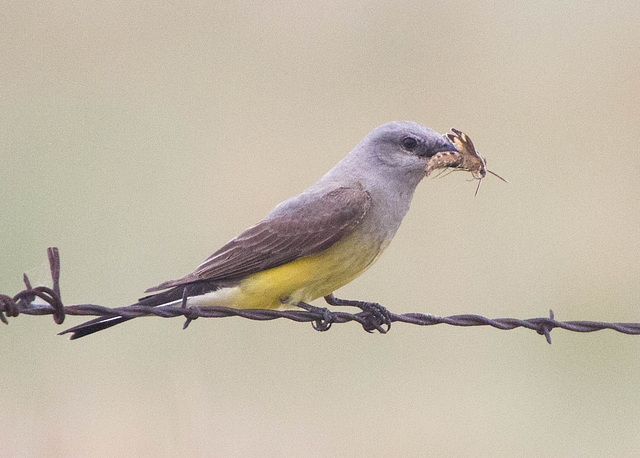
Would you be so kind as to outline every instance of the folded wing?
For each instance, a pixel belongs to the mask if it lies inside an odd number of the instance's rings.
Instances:
[[[204,280],[212,281],[240,279],[253,273],[283,265],[298,258],[324,251],[353,230],[362,220],[371,204],[371,197],[366,191],[356,188],[342,187],[333,190],[314,201],[298,206],[290,205],[287,212],[281,212],[275,217],[269,217],[248,229],[222,247],[209,257],[193,272],[179,279],[168,281],[146,291],[151,292]]]

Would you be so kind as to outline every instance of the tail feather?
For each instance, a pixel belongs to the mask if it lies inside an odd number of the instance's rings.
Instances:
[[[120,316],[113,317],[100,317],[68,329],[59,333],[60,336],[71,332],[70,340],[77,339],[111,327],[129,320],[132,318],[127,318]]]
[[[140,298],[135,305],[140,305],[156,307],[170,304],[170,303],[181,300],[186,287],[189,296],[196,296],[217,289],[219,285],[212,284],[205,281],[200,281],[184,285],[180,285],[166,291]],[[119,316],[113,316],[111,317],[99,317],[63,331],[58,334],[61,335],[71,333],[70,340],[77,339],[111,327],[132,319]]]

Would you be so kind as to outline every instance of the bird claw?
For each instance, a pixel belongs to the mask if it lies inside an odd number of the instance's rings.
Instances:
[[[331,328],[331,326],[334,321],[334,314],[328,309],[324,307],[318,307],[302,302],[296,302],[295,305],[307,311],[318,314],[322,314],[323,318],[316,320],[312,322],[312,326],[314,330],[322,332],[327,331]]]
[[[371,333],[375,330],[383,334],[387,333],[390,329],[391,325],[391,313],[383,306],[374,302],[370,302],[350,300],[340,299],[331,294],[324,297],[326,301],[329,305],[340,306],[352,306],[360,308],[363,312],[357,315],[362,319],[359,321],[367,332]]]
[[[331,327],[334,320],[333,315],[327,308],[317,308],[320,310],[317,310],[323,314],[323,319],[314,321],[312,324],[313,329],[321,332],[328,331]]]
[[[383,334],[387,333],[390,329],[391,325],[391,316],[389,311],[383,306],[376,303],[364,302],[362,306],[357,306],[362,309],[362,313],[358,314],[365,320],[361,323],[365,331],[372,333],[376,330]]]

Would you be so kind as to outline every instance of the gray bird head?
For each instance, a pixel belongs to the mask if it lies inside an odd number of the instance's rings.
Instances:
[[[362,140],[361,145],[368,150],[372,158],[381,164],[397,168],[405,168],[409,170],[424,170],[429,158],[439,152],[450,151],[458,151],[446,136],[442,135],[423,125],[408,121],[396,121],[387,123],[373,130]]]
[[[416,187],[426,175],[429,159],[439,152],[457,151],[454,145],[444,136],[423,125],[408,121],[394,121],[380,126],[368,133],[348,155],[331,170],[312,188],[322,193],[326,182],[347,186],[357,184],[369,192],[382,194],[391,199],[400,196],[408,202]]]
[[[438,152],[451,151],[457,151],[454,145],[444,136],[423,125],[408,121],[397,121],[387,123],[378,127],[365,136],[361,142],[356,146],[347,159],[351,166],[356,164],[366,168],[366,173],[370,174],[375,171],[377,175],[406,179],[411,176],[410,182],[419,181],[425,176],[428,160]]]

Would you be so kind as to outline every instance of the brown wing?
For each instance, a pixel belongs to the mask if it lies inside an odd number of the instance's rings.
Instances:
[[[193,272],[180,279],[168,281],[146,291],[152,292],[201,280],[227,280],[238,279],[259,271],[279,266],[301,257],[317,253],[330,247],[358,225],[370,207],[371,197],[367,192],[360,189],[341,187],[327,193],[317,200],[292,209],[289,213],[266,219],[246,230],[214,253]]]

